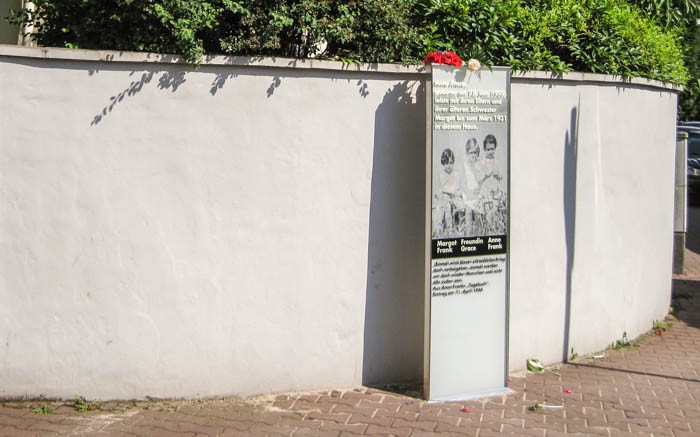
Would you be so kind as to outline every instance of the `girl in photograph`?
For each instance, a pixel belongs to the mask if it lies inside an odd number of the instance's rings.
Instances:
[[[478,219],[477,214],[481,214],[483,211],[480,203],[481,187],[484,177],[483,170],[479,160],[480,154],[480,147],[476,138],[471,138],[465,143],[466,160],[463,166],[463,174],[462,195],[465,205],[465,225],[466,235],[476,235],[475,223]]]
[[[485,226],[484,233],[490,235],[499,235],[505,233],[506,213],[506,194],[504,188],[504,173],[501,164],[495,156],[497,145],[496,138],[490,134],[485,137],[483,142],[484,158],[481,164],[483,172],[483,181],[481,185],[481,195],[483,199],[483,212],[485,216]]]
[[[460,225],[463,221],[464,213],[464,208],[462,200],[461,185],[459,172],[454,169],[455,158],[454,153],[449,147],[443,150],[441,157],[442,170],[439,174],[439,185],[436,195],[436,206],[433,219],[434,226],[433,233],[433,238],[448,238],[457,235]]]
[[[497,191],[502,191],[501,181],[503,180],[503,170],[500,163],[495,156],[495,152],[497,147],[497,143],[496,138],[490,134],[485,137],[483,142],[484,154],[485,155],[482,163],[483,175],[483,187],[482,189],[485,194],[490,194]],[[494,196],[488,196],[492,198]]]
[[[464,170],[463,186],[462,188],[464,200],[473,209],[475,208],[472,206],[479,197],[481,184],[484,178],[484,173],[482,167],[479,162],[480,152],[480,147],[475,137],[471,138],[465,143],[466,161],[463,166]]]

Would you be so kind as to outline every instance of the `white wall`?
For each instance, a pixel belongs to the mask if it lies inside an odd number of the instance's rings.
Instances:
[[[641,85],[620,83],[594,75],[568,75],[569,80],[554,80],[541,73],[513,79],[512,93],[511,158],[511,258],[510,369],[524,369],[526,359],[536,357],[548,363],[561,361],[572,352],[590,353],[604,348],[627,333],[631,339],[650,329],[652,321],[664,319],[670,303],[672,246],[675,123],[676,97],[674,93]]]
[[[421,379],[422,375],[425,75],[421,68],[386,65],[345,66],[340,63],[281,59],[212,58],[196,71],[162,55],[4,47],[0,47],[0,298],[0,396],[84,396],[102,398],[205,396],[321,388]],[[570,295],[571,344],[579,354],[600,349],[626,331],[633,337],[666,313],[670,291],[675,95],[655,82],[624,83],[592,74],[556,81],[538,73],[512,79],[511,368],[520,370],[530,355],[552,362],[562,360],[568,291]]]

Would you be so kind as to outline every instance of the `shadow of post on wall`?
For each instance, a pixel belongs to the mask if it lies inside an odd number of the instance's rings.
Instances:
[[[574,351],[570,351],[570,339],[572,296],[572,280],[575,252],[576,206],[577,182],[578,142],[578,115],[580,100],[577,106],[571,109],[570,126],[565,138],[563,182],[563,202],[566,250],[566,272],[563,347],[563,362],[567,362]]]
[[[368,264],[367,275],[362,384],[370,386],[383,386],[392,383],[416,383],[422,380],[423,357],[425,213],[425,94],[423,85],[414,91],[409,82],[401,82],[389,89],[375,112],[375,125],[369,225]]]

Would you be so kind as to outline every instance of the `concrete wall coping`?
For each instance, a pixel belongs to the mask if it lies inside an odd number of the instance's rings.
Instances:
[[[374,73],[407,74],[429,74],[430,68],[423,65],[408,65],[384,63],[346,63],[338,61],[315,59],[298,59],[264,56],[245,56],[207,55],[200,65],[213,66],[242,66],[276,68],[309,69]],[[0,57],[16,57],[79,61],[172,64],[188,64],[179,55],[138,52],[37,47],[30,47],[0,44]],[[553,81],[578,82],[620,85],[633,85],[664,89],[668,91],[679,91],[683,88],[676,85],[645,78],[629,78],[595,73],[573,72],[560,74],[544,71],[534,71],[522,72],[518,71],[513,74],[513,81]]]

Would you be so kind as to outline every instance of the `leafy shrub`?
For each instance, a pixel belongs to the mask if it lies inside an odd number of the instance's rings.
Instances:
[[[520,1],[514,0],[493,1],[489,0],[418,0],[414,12],[414,18],[421,30],[422,39],[421,44],[424,52],[437,48],[458,52],[464,58],[477,58],[489,64],[497,64],[502,59],[518,59],[515,50],[519,49],[521,35],[517,34]]]
[[[590,71],[618,75],[626,77],[643,76],[663,81],[682,84],[688,80],[687,71],[683,64],[683,55],[680,35],[673,29],[665,30],[652,19],[643,15],[640,11],[624,1],[618,0],[584,0],[591,12],[586,25],[586,31],[571,44],[572,68],[579,69],[588,64]],[[573,0],[558,0],[565,4]]]
[[[196,62],[206,53],[309,57],[313,56],[359,62],[419,62],[426,53],[438,49],[455,51],[466,59],[474,56],[487,65],[507,65],[517,70],[588,71],[625,76],[641,76],[684,85],[688,78],[681,42],[685,24],[679,25],[677,11],[683,5],[697,5],[697,0],[669,0],[665,9],[655,0],[296,0],[112,0],[35,0],[36,11],[13,19],[35,22],[37,26],[36,40],[40,45],[122,50],[150,51],[182,54],[187,61]]]
[[[679,101],[679,118],[682,120],[700,120],[700,25],[690,25],[686,34],[684,48],[685,46],[685,60],[691,77],[680,96]]]
[[[34,23],[37,31],[33,35],[39,45],[46,46],[93,49],[149,51],[181,54],[189,60],[198,59],[204,52],[202,44],[196,37],[197,32],[204,28],[213,28],[216,24],[217,11],[210,2],[191,2],[187,0],[164,0],[160,1],[148,0],[115,0],[108,2],[97,0],[34,0],[34,10],[25,10],[20,14],[10,18],[14,20]]]
[[[296,57],[323,56],[370,62],[412,61],[416,59],[416,34],[408,19],[412,0],[358,0],[346,2],[327,0],[219,0],[201,1],[179,0],[115,0],[108,2],[97,0],[35,0],[35,13],[28,10],[11,18],[15,22],[21,21],[35,23],[37,31],[34,36],[39,45],[76,48],[149,51],[181,54],[188,61],[197,62],[207,53],[273,55]]]
[[[630,3],[638,5],[646,14],[657,21],[660,25],[674,27],[684,24],[694,24],[700,16],[700,2],[697,0],[630,0]]]
[[[415,31],[408,21],[408,11],[413,1],[399,0],[362,0],[347,2],[324,0],[296,0],[278,1],[251,0],[237,3],[240,9],[220,17],[220,27],[206,37],[206,46],[213,52],[232,54],[264,54],[303,58],[313,56],[370,62],[412,61],[415,51]]]
[[[410,12],[414,4],[413,0],[366,0],[351,2],[342,2],[332,1],[336,10],[334,16],[339,17],[329,25],[326,35],[328,42],[327,56],[377,62],[390,62],[394,61],[413,62],[422,57],[418,43],[418,34],[416,29],[410,21]]]
[[[494,2],[487,0],[418,0],[417,10],[423,19],[423,46],[436,46],[455,51],[466,57],[477,57],[488,64],[508,65],[518,70],[587,71],[618,75],[626,77],[641,76],[681,84],[687,80],[687,72],[684,66],[679,33],[673,29],[665,29],[624,0],[532,0],[528,2],[509,0]]]

